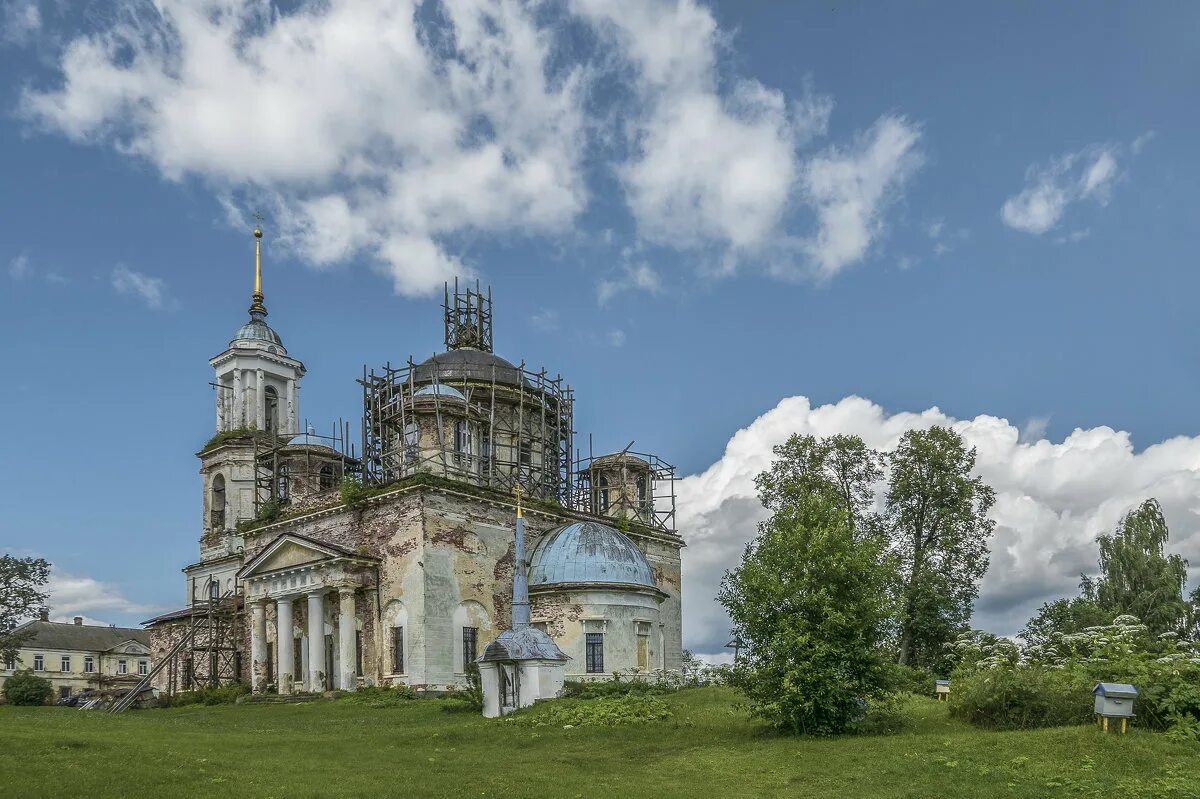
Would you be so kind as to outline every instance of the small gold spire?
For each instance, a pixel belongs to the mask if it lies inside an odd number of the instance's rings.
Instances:
[[[261,241],[263,234],[261,227],[261,214],[255,213],[256,224],[253,232],[255,243],[255,269],[254,290],[252,296],[252,304],[249,310],[252,317],[258,314],[265,316],[267,312],[264,302],[264,295],[262,289],[261,253]]]
[[[516,514],[518,518],[523,518],[523,511],[521,503],[521,490],[520,485],[514,488],[513,492],[516,498]]]

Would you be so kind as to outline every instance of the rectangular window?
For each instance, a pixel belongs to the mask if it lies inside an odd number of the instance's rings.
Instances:
[[[65,672],[71,672],[71,656],[60,656],[60,671]]]
[[[294,639],[292,673],[293,679],[300,680],[304,678],[303,669],[303,644],[304,640],[301,636]]]
[[[94,658],[91,656],[85,656],[84,658],[83,669],[84,673],[92,673],[95,671],[94,664]]]
[[[6,670],[15,670],[16,666],[16,662],[14,657],[7,657],[5,660],[5,666],[4,666]]]
[[[274,681],[274,642],[266,642],[266,680],[269,684]]]
[[[65,699],[69,698],[71,694],[71,690],[69,686],[61,686],[59,689],[59,695],[60,699]]]
[[[194,663],[192,658],[188,657],[183,663],[182,676],[181,680],[184,691],[192,689],[194,674]]]
[[[117,673],[120,675],[124,675],[128,674],[128,664],[127,660],[119,659],[118,664]]]
[[[363,648],[362,631],[356,631],[355,636],[355,674],[359,677],[363,677]]]
[[[139,660],[138,665],[138,675],[144,676],[148,674],[148,661],[144,660]]]
[[[463,658],[462,669],[465,673],[470,665],[474,663],[477,657],[477,650],[478,628],[472,627],[462,627]]]
[[[392,669],[393,673],[398,674],[404,673],[405,668],[404,652],[403,627],[394,627],[392,639]]]
[[[33,667],[34,671],[44,671],[44,657],[41,653],[34,656],[34,662]]]
[[[599,673],[604,673],[603,642],[603,634],[599,633],[586,633],[586,672],[594,674]]]

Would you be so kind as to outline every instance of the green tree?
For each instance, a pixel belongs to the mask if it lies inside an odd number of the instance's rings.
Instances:
[[[988,542],[995,525],[986,515],[996,499],[992,489],[971,473],[976,463],[976,451],[966,447],[961,436],[949,428],[935,426],[927,430],[907,431],[890,457],[891,468],[885,510],[891,548],[899,563],[898,610],[899,639],[897,663],[937,668],[945,664],[946,646],[967,627],[982,578],[989,564]]]
[[[47,704],[52,694],[52,686],[48,680],[34,674],[32,670],[28,669],[16,672],[5,681],[3,691],[6,701],[13,705],[33,706]]]
[[[888,614],[887,573],[879,538],[856,536],[843,507],[827,493],[796,491],[760,528],[758,537],[748,545],[741,564],[724,576],[718,599],[730,614],[734,635],[748,647],[733,670],[732,682],[747,695],[752,712],[781,730],[807,734],[834,734],[846,731],[862,713],[862,701],[882,696],[890,680],[889,660],[882,647]]]
[[[805,501],[814,494],[826,496],[843,510],[853,530],[860,535],[879,531],[879,521],[873,509],[875,499],[874,486],[882,477],[882,455],[866,446],[860,437],[851,435],[836,435],[820,440],[813,436],[793,434],[786,442],[773,448],[775,458],[770,469],[757,476],[756,483],[762,503],[770,511],[777,512],[796,502]]]
[[[1075,634],[1082,632],[1088,628],[1110,624],[1116,615],[1101,608],[1094,599],[1085,595],[1070,599],[1063,598],[1043,604],[1018,635],[1028,644],[1042,646],[1052,643],[1056,636]]]
[[[1183,594],[1187,576],[1187,561],[1177,554],[1165,554],[1165,546],[1169,536],[1169,528],[1157,499],[1150,498],[1125,516],[1112,534],[1098,536],[1100,575],[1095,585],[1097,605],[1114,615],[1131,614],[1146,624],[1152,633],[1178,632],[1185,622],[1188,609]]]
[[[17,631],[17,626],[25,619],[33,615],[37,607],[45,602],[47,595],[43,589],[49,577],[49,563],[43,559],[30,557],[19,558],[6,554],[0,557],[0,659],[7,661],[15,658],[18,649],[31,634],[27,631]]]

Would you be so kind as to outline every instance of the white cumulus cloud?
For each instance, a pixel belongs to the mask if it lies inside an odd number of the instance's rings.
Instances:
[[[51,610],[51,619],[58,621],[69,621],[75,616],[83,616],[86,623],[110,623],[135,624],[148,616],[161,611],[158,607],[131,600],[125,596],[117,586],[97,580],[91,577],[68,573],[52,566],[46,589],[49,595],[47,603]]]
[[[57,54],[58,78],[23,92],[22,113],[36,126],[146,160],[170,181],[199,176],[240,219],[250,207],[267,210],[280,242],[318,269],[362,258],[389,276],[399,294],[425,294],[449,276],[472,273],[460,243],[478,235],[567,236],[589,205],[595,175],[616,174],[640,241],[675,249],[716,253],[707,266],[723,273],[749,262],[786,276],[830,273],[861,260],[883,228],[881,214],[913,168],[917,127],[898,117],[885,117],[853,144],[806,155],[803,148],[826,132],[834,101],[806,87],[795,98],[754,79],[728,74],[729,34],[720,30],[709,8],[696,0],[576,0],[562,4],[501,0],[331,0],[282,6],[261,0],[136,0],[73,39]]]
[[[1112,528],[1122,514],[1147,497],[1154,496],[1163,504],[1173,535],[1168,547],[1200,565],[1200,437],[1178,437],[1136,452],[1128,433],[1107,428],[1077,429],[1059,443],[1044,439],[1037,419],[1022,430],[1005,419],[984,415],[966,420],[953,419],[934,407],[919,413],[890,413],[864,398],[854,397],[814,408],[806,397],[789,397],[731,437],[721,458],[701,473],[685,477],[678,486],[679,528],[688,545],[683,554],[685,645],[702,652],[719,652],[728,639],[728,620],[714,599],[723,572],[736,564],[764,514],[753,487],[754,476],[770,466],[773,447],[793,433],[827,436],[837,433],[859,434],[869,446],[891,450],[906,430],[949,424],[978,450],[978,472],[998,493],[992,516],[998,524],[991,545],[991,561],[976,608],[974,624],[1001,634],[1015,634],[1041,602],[1075,593],[1080,572],[1096,572],[1095,536]]]

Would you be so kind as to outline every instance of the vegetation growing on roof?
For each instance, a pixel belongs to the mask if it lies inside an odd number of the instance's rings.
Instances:
[[[201,453],[207,452],[229,442],[250,438],[255,439],[262,445],[273,445],[279,442],[279,438],[274,434],[268,431],[259,431],[256,425],[250,425],[227,431],[221,431],[212,436],[201,449]]]

